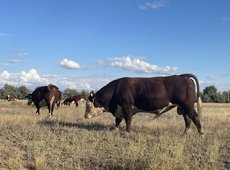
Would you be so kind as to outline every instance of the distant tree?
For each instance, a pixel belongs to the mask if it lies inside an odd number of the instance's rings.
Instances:
[[[224,91],[222,94],[224,98],[225,103],[229,103],[230,102],[229,99],[230,101],[230,97],[229,94],[230,96],[230,91]]]
[[[66,88],[63,92],[63,99],[67,98],[68,97],[73,97],[71,96],[75,95],[79,93],[74,89]]]
[[[218,101],[217,94],[217,88],[214,86],[207,86],[203,91],[203,95],[204,95],[206,99],[208,99],[207,103],[208,102],[217,102]]]
[[[217,92],[217,88],[214,86],[209,86],[205,87],[205,89],[203,90],[203,94],[207,94],[208,96],[215,95]]]
[[[25,99],[25,96],[29,94],[30,93],[32,92],[27,88],[24,86],[17,87],[7,84],[5,84],[3,88],[0,89],[0,97],[1,99],[5,99],[7,95],[13,95],[17,97],[19,99]]]
[[[4,99],[5,99],[7,95],[14,95],[14,96],[18,97],[17,94],[18,96],[17,91],[17,87],[11,86],[13,85],[5,84],[3,88],[1,90],[1,98]]]
[[[211,102],[211,98],[206,94],[202,94],[201,96],[202,100],[202,102]]]
[[[81,93],[84,97],[86,100],[87,98],[89,94],[90,93],[84,90],[82,90]]]
[[[21,99],[25,99],[25,95],[26,96],[31,93],[33,92],[24,86],[20,86],[18,89],[18,98]]]

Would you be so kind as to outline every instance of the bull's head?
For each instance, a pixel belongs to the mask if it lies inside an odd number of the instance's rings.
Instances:
[[[86,118],[88,119],[98,116],[104,112],[105,112],[105,109],[103,107],[99,107],[95,106],[95,95],[93,91],[92,92],[91,91],[87,101],[86,102],[85,117]]]

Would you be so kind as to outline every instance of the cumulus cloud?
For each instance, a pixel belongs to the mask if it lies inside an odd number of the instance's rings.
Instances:
[[[11,76],[9,72],[8,71],[4,71],[0,74],[0,78],[6,80],[8,80],[10,77]]]
[[[124,56],[126,57],[109,58],[107,61],[110,66],[120,68],[125,70],[132,71],[140,73],[149,73],[166,74],[171,74],[176,73],[178,69],[177,67],[173,67],[169,66],[162,67],[156,66],[158,65],[151,64],[139,58],[132,58],[129,56]]]
[[[20,80],[20,82],[25,83],[37,82],[42,83],[43,81],[43,83],[47,82],[47,80],[41,77],[38,72],[34,69],[30,69],[28,72],[24,71],[21,72],[19,76]]]
[[[60,61],[60,66],[68,69],[80,69],[81,67],[82,66],[78,63],[72,60],[66,59],[67,58],[63,59]]]
[[[166,0],[159,0],[157,1],[149,2],[145,2],[144,4],[139,6],[139,8],[143,10],[152,9],[159,9],[164,7],[170,2]]]

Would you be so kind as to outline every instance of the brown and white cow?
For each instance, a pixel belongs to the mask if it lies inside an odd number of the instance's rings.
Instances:
[[[70,108],[70,105],[73,101],[71,97],[66,97],[68,98],[65,98],[62,104],[64,104],[64,106],[67,106],[67,104]]]
[[[51,117],[53,115],[53,111],[55,103],[59,103],[56,105],[60,106],[61,94],[61,92],[57,89],[59,89],[58,87],[52,84],[47,85],[49,86],[44,86],[38,87],[33,91],[32,96],[32,100],[34,103],[37,109],[36,113],[40,114],[40,102],[44,99],[48,107],[49,113]]]
[[[91,92],[88,99],[86,105],[85,118],[91,118],[99,115],[106,111],[106,112],[110,112],[116,117],[115,122],[115,128],[118,129],[121,122],[124,117],[126,124],[126,131],[130,132],[132,116],[138,112],[149,112],[157,115],[154,117],[159,117],[162,113],[166,112],[175,107],[177,107],[178,114],[182,114],[184,118],[185,124],[185,134],[191,126],[191,120],[195,125],[199,133],[203,134],[198,114],[200,114],[201,108],[201,103],[199,91],[199,84],[198,80],[196,76],[192,74],[184,74],[180,75],[175,75],[164,77],[140,78],[127,78],[129,77],[122,78],[112,81],[95,93]],[[194,102],[197,102],[197,113],[194,107]]]
[[[57,102],[56,100],[57,108],[60,107],[60,106],[62,95],[61,91],[58,90],[58,93],[56,94]],[[32,94],[28,94],[28,95],[24,97],[27,99],[27,105],[32,105],[33,101],[32,98]],[[47,104],[45,100],[46,99],[42,99],[39,103],[40,108],[46,106],[47,106]]]
[[[71,97],[72,101],[74,101],[76,106],[77,108],[79,104],[78,103],[79,101],[84,102],[84,96],[80,94],[76,95],[75,95]]]
[[[13,101],[17,101],[18,100],[16,96],[12,95],[7,95],[6,98],[6,100],[10,101],[8,102]]]

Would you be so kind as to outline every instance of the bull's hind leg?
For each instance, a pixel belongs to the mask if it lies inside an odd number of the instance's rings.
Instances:
[[[197,128],[198,131],[200,135],[204,135],[203,134],[201,126],[200,120],[199,120],[197,112],[196,113],[195,109],[193,109],[193,114],[190,114],[189,117],[190,117]]]
[[[187,132],[189,129],[191,125],[191,120],[187,114],[183,114],[184,119],[185,123],[185,127],[186,125],[185,129],[184,134],[187,134]]]
[[[203,133],[201,128],[201,124],[199,118],[198,119],[198,115],[197,113],[193,107],[185,107],[183,108],[184,112],[184,115],[183,113],[186,125],[186,129],[188,124],[188,127],[190,127],[189,123],[190,125],[190,122],[188,122],[192,120],[195,125],[200,135],[204,134]],[[192,119],[190,120],[188,119]]]
[[[128,105],[130,104],[124,104],[122,107],[123,111],[126,124],[126,131],[129,133],[131,129],[131,128],[132,114],[133,116],[131,109],[132,111],[131,106]]]

